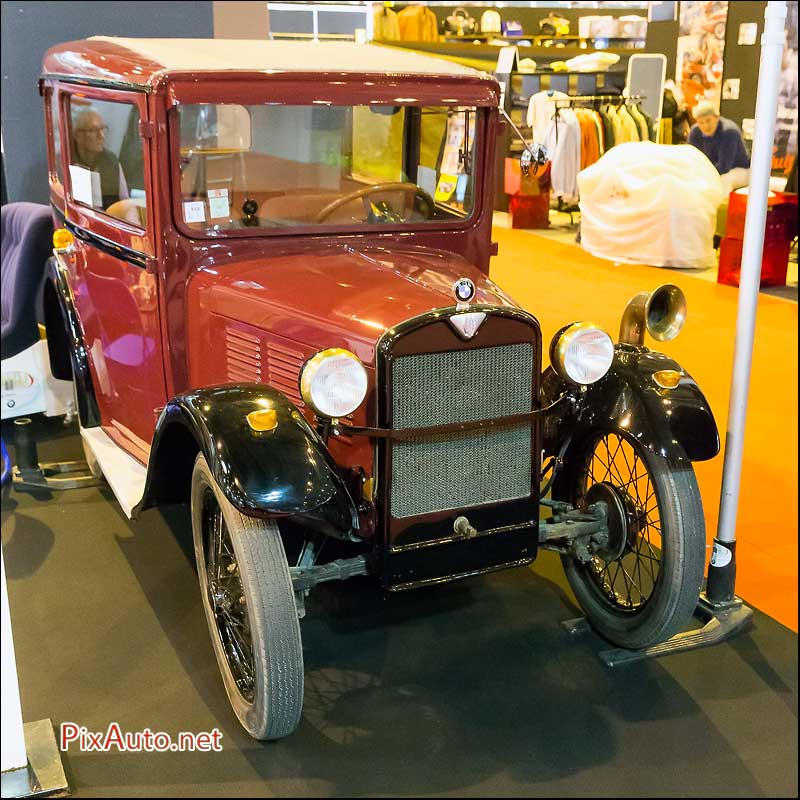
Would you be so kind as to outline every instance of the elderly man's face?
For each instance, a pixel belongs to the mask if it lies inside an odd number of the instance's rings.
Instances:
[[[82,117],[78,126],[75,130],[76,141],[81,151],[85,153],[101,153],[105,148],[105,135],[107,128],[104,121],[100,115],[95,113],[91,113]]]
[[[697,118],[696,122],[702,134],[708,137],[713,136],[716,131],[720,117],[717,115],[709,114],[701,117]]]

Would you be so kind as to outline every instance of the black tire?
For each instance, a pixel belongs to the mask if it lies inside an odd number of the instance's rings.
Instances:
[[[626,511],[627,532],[619,538],[622,554],[608,554],[608,562],[596,554],[588,564],[570,556],[561,556],[566,575],[580,605],[593,627],[609,641],[621,647],[632,649],[644,648],[669,639],[688,623],[697,604],[705,567],[705,525],[699,490],[691,463],[686,459],[659,456],[625,434],[599,431],[587,438],[569,457],[559,493],[569,495],[562,498],[578,506],[584,505],[587,491],[594,483],[604,483],[614,487]]]
[[[277,525],[272,521],[245,516],[229,502],[217,484],[203,454],[199,452],[193,468],[191,494],[192,527],[202,599],[214,651],[231,705],[244,728],[256,739],[277,739],[289,735],[299,723],[303,704],[304,674],[301,637],[292,585],[285,553]]]

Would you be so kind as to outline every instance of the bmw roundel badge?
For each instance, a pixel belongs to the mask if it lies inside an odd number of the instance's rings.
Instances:
[[[465,304],[470,302],[473,298],[476,291],[475,284],[468,278],[461,278],[453,285],[453,293],[458,304]]]

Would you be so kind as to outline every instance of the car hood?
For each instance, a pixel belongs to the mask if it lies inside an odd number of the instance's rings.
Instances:
[[[329,247],[320,252],[270,256],[229,263],[201,270],[196,286],[201,305],[208,311],[270,331],[277,335],[319,348],[340,346],[349,348],[367,363],[374,363],[374,346],[384,332],[403,321],[433,309],[456,305],[451,287],[460,277],[470,278],[476,285],[475,303],[517,307],[516,303],[476,267],[458,255],[420,247],[404,249],[356,248],[349,245]]]

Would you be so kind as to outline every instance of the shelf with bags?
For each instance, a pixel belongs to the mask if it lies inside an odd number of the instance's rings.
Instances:
[[[414,50],[424,53],[450,57],[477,59],[496,62],[500,47],[480,41],[473,43],[474,37],[456,37],[445,41],[436,41],[374,40],[372,44]],[[520,44],[519,38],[515,37],[504,40],[504,45],[513,45],[518,47],[520,58],[530,57],[534,60],[545,58],[549,60],[566,60],[572,57],[594,52],[617,54],[623,57],[629,57],[636,48],[618,47],[606,47],[602,48],[580,47],[577,42],[569,46],[561,47],[528,46]]]
[[[490,33],[488,34],[473,34],[469,35],[447,34],[442,35],[439,39],[445,42],[469,42],[488,43],[492,41],[502,41],[507,44],[513,44],[525,41],[531,42],[531,47],[544,47],[550,49],[554,48],[558,49],[570,45],[579,47],[580,49],[595,48],[596,42],[607,43],[615,42],[614,47],[622,49],[633,49],[645,46],[646,37],[586,37],[565,35],[559,36],[539,34],[533,35],[524,34],[511,36]]]

